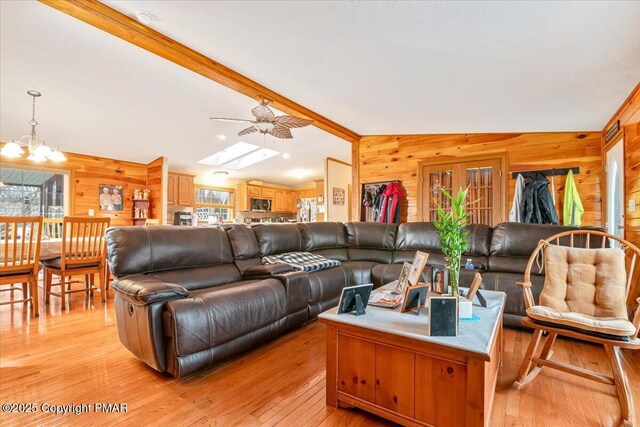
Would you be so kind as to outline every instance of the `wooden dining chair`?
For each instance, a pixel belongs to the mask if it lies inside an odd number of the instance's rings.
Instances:
[[[43,231],[42,236],[45,238],[55,239],[62,238],[63,218],[43,218]]]
[[[14,217],[0,216],[0,285],[9,285],[9,288],[0,290],[11,292],[11,297],[9,301],[1,302],[0,305],[17,303],[21,302],[26,303],[30,302],[33,316],[39,316],[38,303],[37,284],[39,268],[40,245],[42,229],[42,217],[26,216],[18,216]],[[14,300],[14,292],[20,288],[22,295],[22,300]],[[17,289],[16,284],[22,286]]]
[[[43,261],[44,269],[45,304],[49,302],[50,295],[60,296],[62,310],[66,309],[66,294],[77,292],[84,292],[92,295],[94,290],[99,289],[94,286],[94,275],[98,274],[99,287],[102,297],[102,301],[106,301],[105,274],[105,260],[106,250],[105,233],[110,223],[110,218],[78,217],[65,217],[63,221],[63,227],[61,247],[61,257]],[[75,276],[84,276],[84,289],[71,289],[71,284],[81,282],[71,279]],[[60,293],[55,293],[51,291],[52,286],[60,286]],[[59,282],[53,283],[53,275],[59,276]]]
[[[633,425],[635,413],[629,382],[621,362],[621,349],[640,350],[638,335],[640,328],[640,274],[636,265],[640,249],[629,242],[613,235],[593,230],[575,230],[557,234],[540,242],[530,258],[525,271],[524,282],[517,284],[523,288],[527,317],[522,323],[534,331],[514,385],[519,389],[532,382],[545,366],[616,387],[625,425]],[[611,366],[612,376],[578,367],[561,361],[551,360],[553,346],[558,335],[603,345]],[[545,282],[537,304],[531,290],[531,270],[538,265],[545,271]],[[548,333],[542,349],[537,351],[544,331]]]

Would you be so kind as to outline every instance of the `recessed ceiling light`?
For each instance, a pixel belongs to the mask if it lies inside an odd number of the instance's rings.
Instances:
[[[152,21],[153,20],[153,16],[149,13],[145,11],[139,10],[135,12],[136,17],[138,21],[145,25],[149,25]]]
[[[291,175],[299,179],[303,179],[309,175],[309,171],[308,170],[300,169],[295,169],[291,171],[290,170],[290,175]]]
[[[226,136],[222,134],[220,134],[216,136],[218,138],[216,139],[222,140],[226,140]]]
[[[290,154],[288,153],[283,153],[282,157],[285,159],[289,159],[290,158]]]

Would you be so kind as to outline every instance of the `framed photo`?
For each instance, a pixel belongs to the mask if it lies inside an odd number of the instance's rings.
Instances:
[[[448,292],[449,279],[448,270],[443,267],[434,267],[432,270],[432,291],[440,294],[444,294]]]
[[[336,205],[344,205],[345,203],[345,189],[339,188],[333,188],[333,204]]]
[[[100,184],[99,187],[99,209],[102,211],[123,211],[123,186]]]
[[[421,251],[417,251],[414,257],[413,261],[411,265],[411,269],[409,274],[408,279],[409,284],[413,286],[418,284],[423,271],[426,265],[429,254]]]
[[[371,284],[365,284],[361,285],[353,286],[343,288],[339,302],[337,314],[349,313],[355,311],[357,316],[363,314],[369,300],[373,285]]]
[[[427,296],[427,292],[429,288],[428,284],[423,283],[413,286],[408,286],[406,289],[401,310],[402,312],[406,312],[412,308],[417,308],[417,314],[419,315],[421,307],[425,305]]]
[[[412,265],[407,262],[404,262],[400,275],[397,282],[396,288],[396,292],[400,294],[404,293],[406,288],[408,285],[408,279],[412,266]]]

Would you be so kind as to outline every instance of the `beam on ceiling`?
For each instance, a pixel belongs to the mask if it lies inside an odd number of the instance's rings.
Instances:
[[[314,120],[313,125],[338,137],[353,143],[358,141],[360,136],[354,132],[244,76],[227,67],[180,43],[95,0],[38,0],[42,3],[142,48],[223,85],[252,98],[263,97],[269,100],[270,104],[285,113]]]

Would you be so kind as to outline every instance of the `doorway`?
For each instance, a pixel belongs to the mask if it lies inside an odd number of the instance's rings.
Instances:
[[[621,138],[608,148],[605,153],[606,199],[606,228],[608,233],[624,239],[625,232],[624,227],[624,212],[625,208],[624,193],[624,147],[623,138]]]
[[[472,157],[458,158],[443,162],[420,162],[419,167],[420,190],[419,199],[420,203],[419,210],[423,221],[433,222],[436,218],[438,204],[446,209],[450,208],[450,203],[441,190],[445,190],[451,194],[456,193],[458,189],[468,187],[468,199],[470,203],[467,208],[470,224],[484,224],[492,226],[504,221],[506,186],[502,170],[506,169],[506,155],[496,155],[488,157]]]

